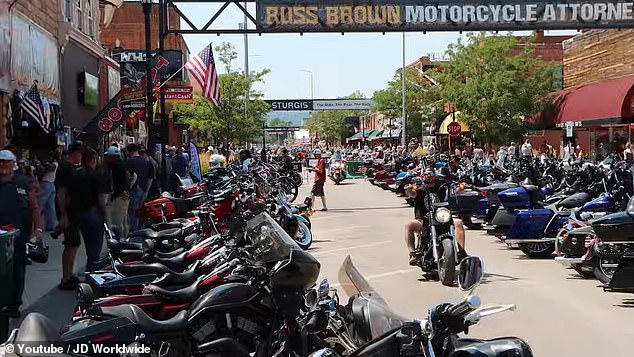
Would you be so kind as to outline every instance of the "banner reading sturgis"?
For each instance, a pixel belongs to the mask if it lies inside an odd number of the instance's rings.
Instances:
[[[374,32],[405,31],[446,31],[556,29],[608,28],[627,28],[634,27],[634,1],[580,1],[576,0],[530,1],[511,0],[507,1],[387,0],[258,0],[257,19],[258,30],[262,32]]]

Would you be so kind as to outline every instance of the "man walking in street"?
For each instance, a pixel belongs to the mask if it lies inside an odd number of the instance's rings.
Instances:
[[[113,229],[120,233],[122,237],[127,237],[129,230],[129,221],[128,217],[130,185],[135,177],[127,170],[121,158],[120,148],[112,146],[105,153],[105,166],[106,176],[109,182],[109,186],[110,196],[106,208],[106,214],[108,225]]]
[[[321,150],[318,149],[314,151],[314,156],[317,162],[314,167],[308,169],[315,173],[314,182],[311,193],[311,204],[314,205],[315,197],[320,197],[322,202],[322,211],[327,211],[326,199],[325,197],[324,186],[326,179],[326,165],[325,161],[321,156]],[[311,211],[313,208],[311,206]]]
[[[57,169],[59,165],[59,161],[60,157],[56,150],[51,155],[50,160],[46,162],[42,165],[42,173],[40,185],[41,190],[38,199],[38,204],[44,219],[45,231],[54,231],[57,225],[56,208],[56,192],[54,183]]]
[[[63,243],[64,247],[62,255],[62,280],[58,288],[65,290],[76,290],[79,280],[74,274],[74,267],[77,250],[81,243],[80,231],[79,222],[80,224],[78,202],[74,198],[78,196],[78,190],[82,183],[78,179],[81,168],[82,154],[84,148],[82,142],[74,142],[69,145],[66,160],[62,161],[57,170],[55,181],[59,214],[59,227],[64,237]]]
[[[100,254],[102,250],[104,225],[106,214],[107,188],[103,173],[97,170],[97,152],[92,149],[88,149],[83,154],[82,160],[83,166],[79,178],[81,184],[78,191],[77,201],[77,205],[79,209],[80,226],[80,230],[84,240],[87,259],[86,272],[96,271],[101,267],[99,263],[101,258]]]
[[[139,149],[137,145],[133,143],[128,145],[127,150],[129,157],[126,161],[126,168],[136,176],[136,180],[131,185],[129,207],[128,212],[131,232],[142,229],[141,210],[146,199],[146,195],[149,187],[148,176],[148,170],[149,166],[147,160],[139,155]]]

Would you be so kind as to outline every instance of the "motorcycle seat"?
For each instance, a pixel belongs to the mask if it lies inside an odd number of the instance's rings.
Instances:
[[[167,320],[162,321],[156,320],[147,315],[142,309],[135,305],[129,304],[122,305],[109,307],[101,307],[100,309],[102,314],[117,317],[123,317],[140,326],[144,333],[155,333],[177,331],[185,331],[187,324],[189,314],[187,310],[182,311],[172,318]]]
[[[123,249],[116,252],[116,253],[112,251],[112,254],[117,258],[122,260],[123,261],[137,261],[143,259],[144,254],[143,250],[129,250]]]
[[[107,244],[108,242],[108,247],[111,251],[116,252],[118,252],[122,250],[141,250],[143,247],[142,243],[120,241],[113,239],[108,239]]]
[[[32,343],[61,342],[61,337],[54,325],[48,317],[36,312],[28,314],[24,319],[21,324],[18,331],[15,342],[18,343],[24,343],[28,342]]]
[[[152,229],[144,229],[130,233],[130,237],[139,237],[164,240],[167,239],[177,239],[183,236],[183,228],[172,228],[160,231],[156,231]]]
[[[179,285],[188,285],[193,283],[197,279],[199,275],[198,268],[202,262],[198,260],[187,270],[181,273],[172,272],[165,274],[158,279],[153,282],[152,285],[161,287]]]
[[[149,264],[140,262],[139,263],[127,264],[116,264],[116,270],[120,273],[125,276],[132,276],[150,274],[155,274],[160,275],[168,273],[174,273],[174,271],[162,264],[157,263],[153,263]]]
[[[169,258],[177,256],[183,253],[186,250],[183,248],[179,248],[174,250],[166,251],[156,251],[155,241],[150,239],[145,240],[143,250],[144,254],[158,257],[163,258]]]
[[[171,269],[176,270],[180,270],[185,268],[187,264],[186,259],[188,252],[184,251],[180,254],[172,257],[164,257],[156,256],[148,257],[147,261],[150,262],[159,263],[166,266]]]
[[[185,226],[191,225],[192,223],[193,222],[186,218],[176,218],[167,222],[163,222],[154,224],[151,225],[152,229],[156,231],[160,231],[168,229],[178,228],[182,228]]]
[[[154,294],[157,298],[163,302],[179,304],[186,303],[190,303],[199,297],[200,293],[198,287],[198,280],[192,284],[186,287],[176,290],[170,290],[157,286],[153,284],[146,286],[146,290]]]

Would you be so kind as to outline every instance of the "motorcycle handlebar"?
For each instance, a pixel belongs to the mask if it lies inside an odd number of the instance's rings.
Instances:
[[[469,295],[461,302],[450,307],[446,311],[448,317],[453,318],[462,318],[472,311],[480,307],[481,301],[479,297],[474,295]]]

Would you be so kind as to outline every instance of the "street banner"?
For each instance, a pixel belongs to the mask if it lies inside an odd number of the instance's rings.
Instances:
[[[199,180],[202,178],[200,161],[198,151],[196,147],[193,142],[192,144],[190,141],[189,148],[189,152],[191,160],[191,174],[193,175]]]
[[[167,86],[165,90],[165,96],[166,102],[175,103],[189,103],[189,104],[193,103],[193,86]]]
[[[155,67],[157,63],[164,61],[167,62],[162,68],[162,75],[164,81],[169,79],[174,80],[182,80],[183,76],[181,70],[183,66],[183,52],[180,50],[164,50],[160,56],[159,56],[157,51],[151,51],[152,61]],[[113,53],[112,57],[119,63],[132,62],[145,62],[145,50],[123,50],[118,52]],[[164,59],[160,61],[159,57]]]
[[[123,109],[128,110],[135,109],[140,110],[145,109],[147,92],[146,94],[146,62],[120,62],[120,82],[121,100],[123,104]]]
[[[285,99],[283,100],[264,100],[271,106],[271,110],[276,111],[306,111],[313,110],[313,100],[295,99]]]
[[[313,101],[313,110],[367,110],[371,108],[374,102],[370,99],[336,99],[334,100],[317,100]]]
[[[537,29],[541,30],[607,28],[634,28],[634,1],[560,0],[545,1],[541,0],[525,1],[517,0],[499,1],[469,0],[463,1],[437,0],[433,1],[421,0],[258,0],[257,5],[257,29],[261,32],[339,32],[468,31],[524,30]]]

